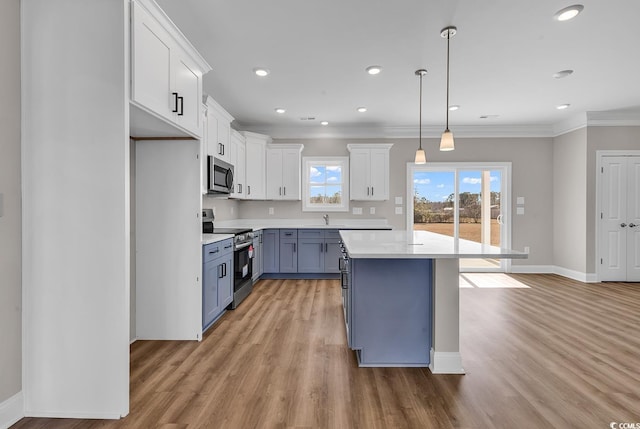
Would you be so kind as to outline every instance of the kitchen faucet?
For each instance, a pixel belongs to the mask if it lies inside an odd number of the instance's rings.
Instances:
[[[324,213],[323,218],[325,221],[325,225],[329,225],[329,215]]]

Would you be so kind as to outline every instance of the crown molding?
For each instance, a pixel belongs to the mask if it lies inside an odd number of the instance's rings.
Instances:
[[[456,138],[553,138],[589,126],[640,126],[640,111],[628,110],[621,111],[587,112],[578,113],[558,123],[546,125],[459,125],[451,128]],[[417,138],[420,129],[416,126],[383,126],[375,124],[368,124],[360,126],[325,126],[309,124],[305,126],[288,126],[268,124],[243,127],[247,131],[268,135],[275,139],[364,139]],[[422,126],[422,138],[440,138],[442,131],[442,126]]]

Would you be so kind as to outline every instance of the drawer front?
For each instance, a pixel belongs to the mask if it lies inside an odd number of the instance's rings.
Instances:
[[[233,239],[226,239],[226,240],[218,242],[213,243],[203,246],[203,263],[209,262],[215,259],[233,252]]]
[[[298,232],[298,238],[301,239],[321,239],[325,237],[325,231],[320,229],[299,229]]]
[[[288,239],[297,238],[297,233],[298,233],[297,229],[281,229],[280,232],[280,239]]]
[[[340,237],[339,230],[332,229],[330,230],[325,230],[325,238],[329,240],[336,240],[334,239],[340,240]]]

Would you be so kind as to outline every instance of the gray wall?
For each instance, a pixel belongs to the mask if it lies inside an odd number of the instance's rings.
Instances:
[[[0,5],[0,85],[0,144],[0,192],[2,199],[0,226],[0,404],[22,390],[21,373],[22,342],[21,311],[21,154],[20,111],[21,102],[20,83],[20,0],[1,0]]]
[[[553,241],[552,233],[553,215],[553,139],[547,138],[457,138],[454,152],[439,152],[437,139],[423,139],[429,162],[512,162],[512,193],[513,197],[512,218],[512,247],[519,250],[528,245],[531,251],[529,260],[514,261],[513,265],[553,265]],[[349,208],[363,207],[363,215],[353,215],[349,213],[332,213],[333,218],[387,218],[394,228],[403,230],[406,226],[406,214],[395,215],[394,196],[401,196],[406,210],[406,163],[413,160],[417,139],[334,139],[310,140],[279,140],[274,143],[304,143],[303,156],[348,156],[346,145],[350,143],[394,143],[390,155],[390,200],[383,202],[352,202]],[[240,218],[320,218],[322,213],[302,212],[301,202],[253,201],[232,202],[239,206],[235,210]],[[515,196],[524,196],[526,203],[525,215],[515,216]],[[376,207],[376,215],[369,215],[369,207]],[[275,212],[273,216],[268,215],[268,207],[273,207]],[[222,203],[218,203],[227,213],[230,209]]]
[[[553,223],[553,245],[554,265],[582,273],[586,273],[586,219],[585,215],[587,192],[586,182],[587,178],[587,151],[587,129],[583,128],[554,138],[553,176],[554,180],[553,201],[554,212]]]

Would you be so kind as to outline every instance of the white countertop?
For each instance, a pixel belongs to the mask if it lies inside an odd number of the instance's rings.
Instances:
[[[416,259],[473,258],[492,258],[527,259],[527,254],[518,251],[491,246],[461,239],[456,242],[452,237],[424,231],[408,231],[404,230],[380,231],[357,231],[341,230],[340,235],[351,258],[400,259]]]
[[[233,234],[202,234],[202,245],[205,245],[213,243],[218,242],[231,238],[235,237],[234,236]]]
[[[329,219],[329,225],[325,225],[324,221],[320,216],[319,219],[239,219],[223,221],[215,221],[215,227],[244,228],[251,228],[255,230],[274,228],[307,229],[392,229],[385,219]]]

